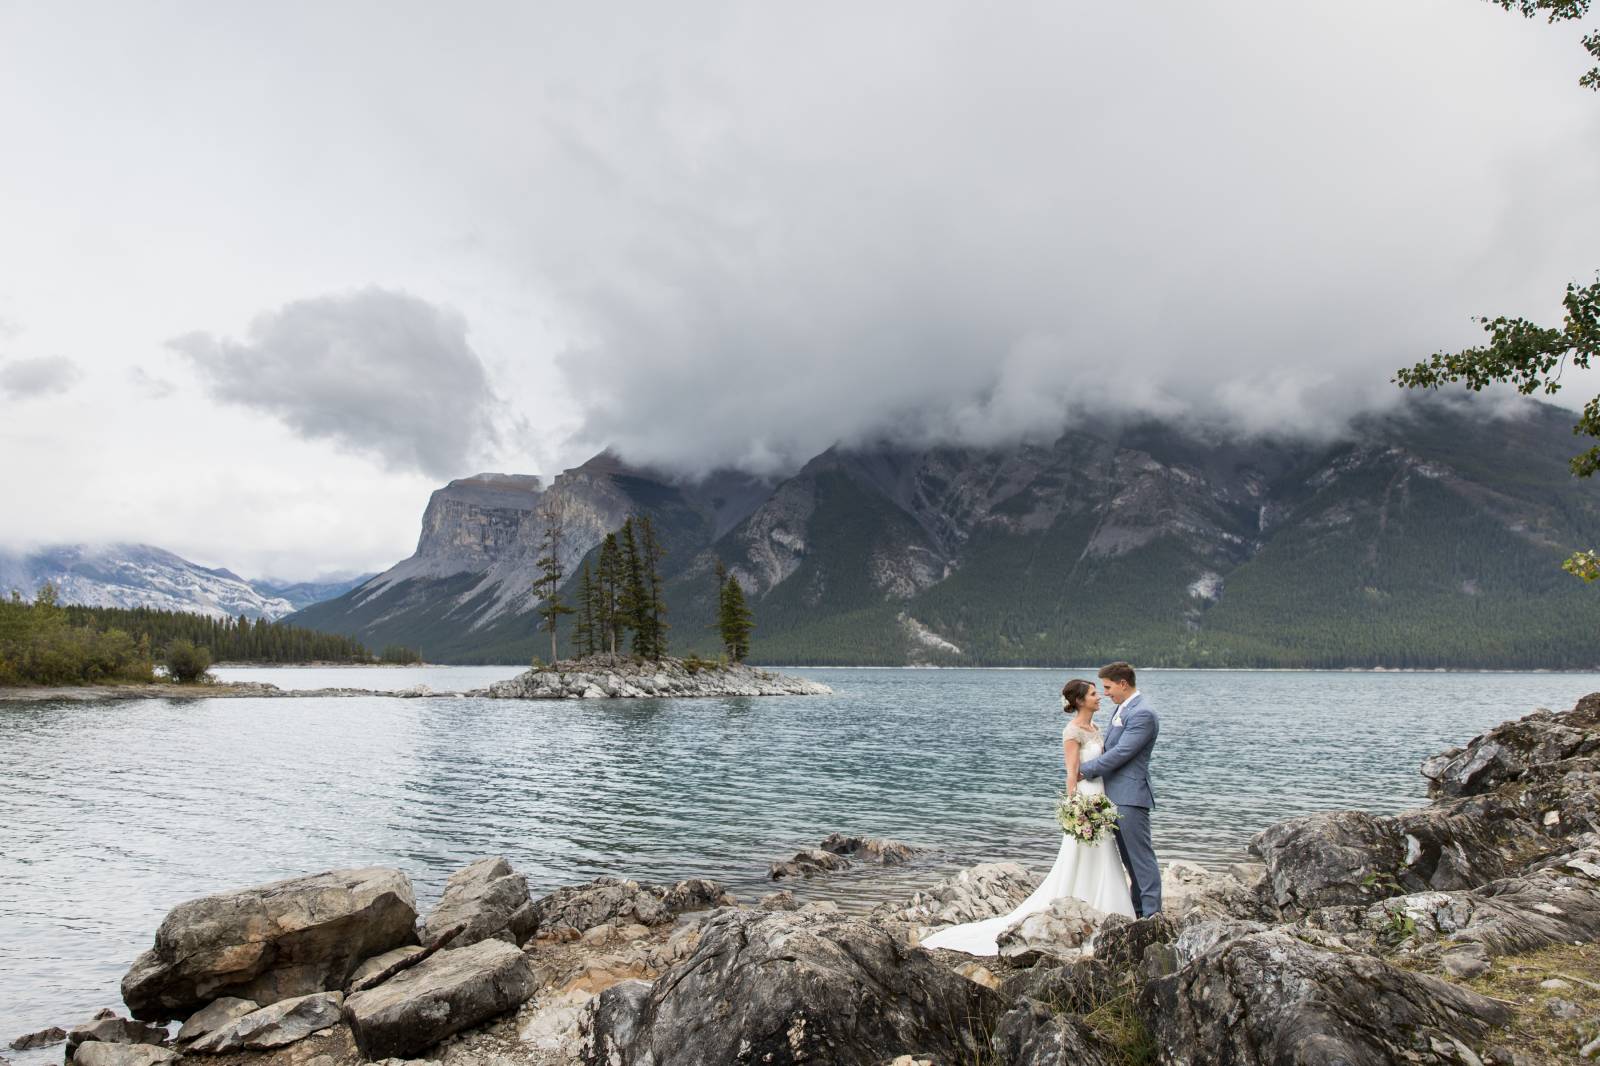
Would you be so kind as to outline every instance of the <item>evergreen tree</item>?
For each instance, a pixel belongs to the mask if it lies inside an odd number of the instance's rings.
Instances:
[[[603,541],[597,564],[597,592],[599,603],[600,649],[616,655],[622,643],[624,620],[621,602],[624,584],[622,556],[616,533],[608,533]]]
[[[636,655],[652,658],[648,618],[650,601],[644,574],[644,567],[631,515],[623,524],[619,545],[620,549],[622,579],[619,600],[619,611],[623,625],[633,633],[633,650]]]
[[[727,575],[720,585],[719,606],[719,627],[725,649],[732,662],[743,662],[749,652],[751,633],[755,627],[752,613],[747,606],[742,587],[735,576]]]
[[[647,515],[641,519],[642,547],[642,575],[645,591],[645,610],[643,616],[649,635],[647,657],[658,661],[667,653],[668,645],[666,633],[670,627],[665,620],[667,609],[663,595],[663,582],[660,572],[660,563],[666,554],[657,537],[651,519]]]
[[[585,560],[580,577],[579,604],[573,638],[575,653],[580,659],[596,653],[596,629],[595,610],[596,604],[595,587],[589,562]]]
[[[535,561],[540,573],[531,587],[541,602],[537,612],[543,620],[541,627],[550,632],[552,653],[551,663],[558,661],[557,633],[560,616],[574,613],[574,609],[561,601],[560,590],[565,574],[560,558],[560,553],[565,534],[563,509],[555,501],[548,501],[539,511],[542,523],[541,556]]]

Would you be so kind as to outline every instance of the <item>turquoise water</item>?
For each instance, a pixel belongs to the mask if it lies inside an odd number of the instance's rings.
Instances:
[[[834,696],[696,700],[519,702],[454,699],[202,700],[0,707],[0,1041],[47,1024],[69,1025],[117,1001],[117,981],[171,906],[194,895],[341,866],[392,863],[415,877],[420,903],[432,902],[448,874],[479,855],[505,853],[538,893],[606,873],[652,880],[713,876],[753,899],[768,863],[837,831],[896,837],[931,849],[913,870],[852,872],[802,889],[856,908],[906,892],[955,864],[1016,859],[1042,873],[1057,847],[1050,808],[1061,781],[1059,687],[1072,670],[795,670],[833,686]],[[1144,674],[1141,687],[1160,712],[1163,732],[1151,767],[1159,802],[1153,818],[1159,856],[1218,864],[1242,858],[1251,833],[1292,814],[1347,806],[1387,812],[1424,802],[1421,759],[1539,706],[1565,708],[1600,686],[1600,674],[1407,674],[1171,671]],[[379,670],[227,670],[226,677],[270,680],[287,688],[325,685],[466,690],[515,670],[423,668]]]

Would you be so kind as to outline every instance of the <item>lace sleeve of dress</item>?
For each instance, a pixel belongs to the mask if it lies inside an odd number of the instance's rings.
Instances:
[[[1089,731],[1081,728],[1070,722],[1063,730],[1063,741],[1072,740],[1078,741],[1082,746],[1095,736]]]

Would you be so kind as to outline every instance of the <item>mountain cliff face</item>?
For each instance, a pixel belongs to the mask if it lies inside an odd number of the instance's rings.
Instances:
[[[1369,420],[1340,441],[1228,440],[1152,425],[1070,432],[1053,443],[990,449],[884,447],[829,450],[786,479],[767,481],[730,473],[687,484],[600,457],[541,488],[537,479],[487,475],[452,483],[430,502],[417,555],[345,596],[306,610],[295,621],[355,635],[370,644],[410,643],[437,659],[520,661],[535,649],[531,594],[540,500],[558,500],[568,515],[568,564],[575,564],[629,513],[650,513],[669,550],[665,568],[674,650],[713,652],[714,566],[720,560],[744,585],[757,617],[754,657],[769,662],[1051,664],[1128,657],[1148,665],[1399,666],[1592,666],[1599,662],[1600,597],[1557,569],[1566,550],[1600,541],[1600,486],[1570,478],[1571,414],[1542,406],[1515,420],[1495,420],[1484,406],[1420,399],[1399,416]]]

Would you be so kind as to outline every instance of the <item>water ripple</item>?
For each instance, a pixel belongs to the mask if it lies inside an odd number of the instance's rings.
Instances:
[[[835,697],[523,703],[452,699],[205,700],[0,708],[0,1039],[49,1024],[70,1024],[117,1000],[117,981],[171,905],[195,895],[339,866],[392,863],[412,873],[425,906],[453,870],[484,854],[506,853],[538,894],[606,873],[658,880],[709,875],[747,897],[766,890],[765,865],[835,830],[893,836],[931,849],[910,869],[852,871],[796,890],[858,910],[926,883],[943,870],[979,860],[1012,859],[1042,871],[1058,846],[1050,809],[1061,779],[1056,691],[1070,671],[825,671],[799,671],[833,685]],[[1158,796],[1154,830],[1160,856],[1218,864],[1242,858],[1250,834],[1284,816],[1346,806],[1387,812],[1423,801],[1420,759],[1539,704],[1562,708],[1600,686],[1600,675],[1322,674],[1152,671],[1144,686],[1162,714],[1163,731],[1153,770]],[[346,686],[464,690],[516,672],[505,668],[228,671],[226,677],[265,679],[286,687]]]

